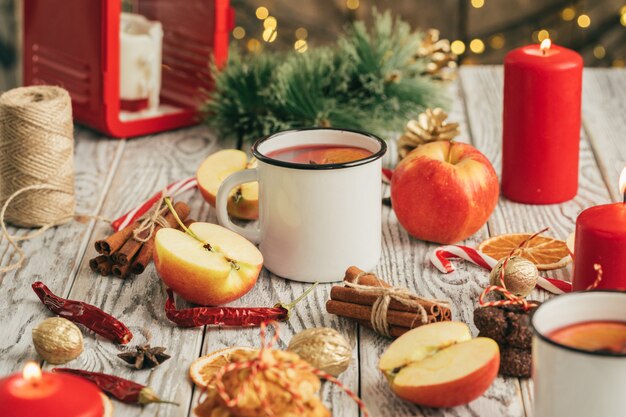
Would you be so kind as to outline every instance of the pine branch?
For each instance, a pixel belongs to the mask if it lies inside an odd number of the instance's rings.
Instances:
[[[389,12],[381,14],[374,11],[374,25],[370,30],[361,22],[354,23],[332,48],[317,48],[304,54],[269,52],[244,56],[233,49],[225,70],[212,69],[216,87],[202,109],[207,123],[224,136],[234,136],[250,141],[280,130],[316,126],[345,128],[369,131],[381,135],[402,129],[407,120],[429,107],[446,107],[449,102],[445,85],[424,74],[427,61],[415,55],[422,42],[423,32],[411,32],[408,24],[399,19],[393,19]]]

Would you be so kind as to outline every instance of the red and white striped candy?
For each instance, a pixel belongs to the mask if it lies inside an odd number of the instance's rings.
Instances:
[[[112,222],[112,226],[115,231],[119,231],[135,221],[144,214],[151,209],[151,207],[162,197],[162,191],[160,191],[137,207]],[[167,186],[166,189],[169,195],[173,197],[183,192],[197,187],[197,181],[195,177],[177,181]]]
[[[430,255],[431,262],[437,269],[443,273],[449,273],[454,271],[455,269],[450,260],[460,258],[469,261],[490,271],[496,265],[498,261],[491,257],[471,247],[456,245],[447,245],[436,248]],[[540,275],[536,286],[554,294],[562,294],[572,291],[572,286],[569,282],[557,279],[541,277]]]

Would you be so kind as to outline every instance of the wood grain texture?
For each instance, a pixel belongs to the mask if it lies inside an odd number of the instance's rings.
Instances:
[[[0,376],[21,369],[27,360],[39,359],[32,345],[31,331],[34,326],[52,315],[41,304],[31,288],[32,281],[41,280],[60,296],[66,296],[70,290],[88,238],[93,228],[93,221],[80,222],[74,221],[49,230],[40,237],[20,243],[28,258],[21,269],[0,275],[0,317],[4,318],[5,322],[0,340]],[[109,182],[108,174],[111,166],[115,165],[123,147],[123,142],[104,140],[93,132],[80,128],[76,128],[75,161],[77,214],[98,214],[102,201],[102,196],[106,193]],[[0,260],[3,266],[17,260],[14,251],[3,238],[0,242]],[[8,231],[21,235],[28,234],[29,230],[10,227]]]
[[[581,131],[581,141],[578,195],[572,200],[563,204],[547,205],[528,205],[516,203],[502,197],[488,224],[490,236],[508,233],[539,231],[545,227],[550,227],[549,235],[565,240],[569,234],[574,231],[576,216],[585,208],[608,201],[609,195],[585,133]],[[501,170],[502,110],[502,96],[503,76],[502,67],[482,67],[480,68],[464,68],[461,73],[468,117],[471,121],[471,129],[475,144],[491,161],[495,161],[497,172]],[[532,415],[532,380],[522,380],[522,394],[527,415]],[[566,268],[542,274],[552,277],[569,280],[571,273],[571,265]],[[529,298],[543,301],[551,296],[547,292],[535,289]],[[609,148],[604,152],[612,152]]]
[[[258,329],[179,329],[166,319],[163,311],[164,297],[160,280],[152,264],[141,276],[124,280],[96,275],[88,267],[88,259],[94,255],[93,242],[111,231],[104,222],[73,223],[45,232],[42,238],[21,244],[31,257],[21,270],[0,276],[0,317],[9,317],[0,346],[0,376],[19,370],[27,359],[36,358],[29,335],[32,327],[51,314],[40,305],[29,286],[39,276],[57,294],[89,302],[120,318],[136,335],[131,345],[147,342],[167,347],[173,358],[153,370],[134,371],[116,356],[120,347],[85,331],[85,352],[66,366],[113,373],[149,385],[164,398],[180,402],[182,406],[150,405],[142,408],[115,403],[115,417],[189,417],[200,396],[187,377],[188,365],[198,356],[228,346],[259,346]],[[89,130],[77,129],[76,162],[78,212],[116,218],[172,181],[190,176],[206,156],[232,143],[220,143],[202,126],[127,141],[103,140]],[[585,128],[581,134],[580,187],[578,197],[561,205],[533,206],[514,203],[502,198],[486,226],[463,243],[472,246],[491,236],[509,232],[534,231],[550,225],[552,235],[563,239],[573,230],[576,216],[586,207],[616,199],[617,174],[626,159],[625,142],[625,71],[585,70],[583,111]],[[378,369],[378,360],[390,341],[358,326],[352,321],[327,314],[324,307],[332,284],[323,284],[298,305],[289,321],[281,324],[279,347],[284,349],[293,335],[304,328],[326,326],[339,330],[354,347],[351,367],[340,377],[341,381],[361,395],[372,416],[444,416],[519,417],[532,415],[532,385],[530,381],[499,377],[484,396],[465,406],[446,409],[431,409],[412,405],[396,398]],[[375,273],[394,285],[403,286],[424,296],[449,299],[453,306],[453,318],[468,323],[476,335],[472,315],[478,296],[488,281],[487,272],[460,261],[455,273],[443,275],[429,264],[428,255],[437,246],[412,239],[400,225],[391,209],[383,207],[383,254]],[[472,143],[488,157],[500,172],[501,150],[502,69],[497,67],[468,67],[461,70],[460,83],[451,85],[456,98],[450,113],[450,120],[461,123],[460,141]],[[253,290],[232,304],[240,306],[271,306],[280,301],[290,301],[306,290],[309,285],[287,281],[264,270]],[[335,416],[354,417],[359,415],[356,405],[336,387],[324,382],[322,397]],[[203,221],[216,222],[214,210],[197,193],[188,192],[180,197],[191,204],[191,217]],[[3,240],[0,244],[0,258],[3,264],[10,262],[14,254]],[[569,280],[570,268],[545,274]],[[543,300],[549,295],[536,289],[531,297]]]
[[[583,123],[605,182],[608,187],[611,197],[611,201],[621,201],[623,197],[618,189],[618,180],[621,172],[626,166],[626,99],[626,69],[595,69],[585,71],[583,82]]]
[[[473,310],[478,297],[488,280],[487,274],[465,263],[458,263],[457,271],[447,275],[442,274],[433,267],[428,260],[428,256],[438,245],[419,241],[411,237],[401,226],[392,210],[384,206],[383,213],[383,255],[376,272],[380,277],[396,286],[403,286],[423,296],[450,300],[452,305],[453,319],[468,323],[474,335],[478,334],[473,322]],[[416,406],[398,399],[391,391],[387,382],[378,369],[378,359],[391,342],[369,330],[360,328],[360,358],[361,392],[365,402],[373,416],[509,416],[513,417],[524,416],[524,410],[519,385],[516,379],[498,378],[484,396],[467,405],[446,409],[434,409]],[[449,120],[460,123],[461,134],[458,141],[472,142],[471,132],[465,119],[465,108],[456,83],[451,86],[456,99],[449,113]],[[488,237],[487,226],[462,243],[473,247]]]
[[[156,346],[164,346],[172,357],[166,364],[152,370],[138,371],[128,366],[116,356],[122,348],[106,340],[89,334],[85,338],[85,352],[66,366],[118,375],[152,387],[162,398],[178,402],[181,406],[165,405],[152,405],[140,407],[115,403],[115,417],[134,416],[163,416],[180,417],[188,415],[191,396],[191,385],[187,377],[188,364],[198,356],[203,335],[202,329],[178,329],[165,318],[164,307],[165,297],[161,282],[152,264],[140,275],[123,280],[112,277],[102,277],[91,271],[88,265],[88,259],[96,254],[92,244],[96,239],[111,233],[110,227],[103,223],[98,223],[87,245],[87,253],[80,265],[78,274],[70,293],[70,298],[85,301],[99,307],[123,321],[135,335],[129,346],[146,343]],[[185,178],[194,175],[196,168],[204,157],[217,149],[216,139],[203,126],[131,140],[127,142],[102,209],[102,215],[111,218],[116,218],[142,202],[174,180]],[[180,197],[188,202],[192,208],[191,216],[197,219],[206,205],[199,193],[189,192]]]

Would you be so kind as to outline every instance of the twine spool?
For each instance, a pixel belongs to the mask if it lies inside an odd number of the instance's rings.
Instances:
[[[0,204],[3,208],[4,220],[14,225],[24,227],[48,227],[66,222],[72,219],[75,207],[74,186],[73,149],[74,144],[71,100],[67,91],[61,88],[52,86],[32,86],[13,89],[0,96]]]

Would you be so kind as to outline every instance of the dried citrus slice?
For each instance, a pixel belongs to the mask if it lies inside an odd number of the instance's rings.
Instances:
[[[574,259],[575,236],[575,233],[571,233],[568,237],[566,241],[566,243],[570,256]]]
[[[539,270],[549,270],[561,268],[567,265],[571,260],[567,246],[564,241],[540,235],[535,237],[524,245],[516,254],[529,260],[535,264]],[[479,245],[478,250],[485,254],[490,256],[497,260],[501,259],[507,256],[524,241],[531,237],[533,234],[524,233],[519,234],[508,234],[496,236],[486,240]]]
[[[231,356],[236,352],[247,351],[254,351],[255,349],[244,347],[231,347],[216,351],[201,357],[193,361],[189,369],[189,376],[198,387],[206,388],[217,371],[224,366],[229,364]]]

